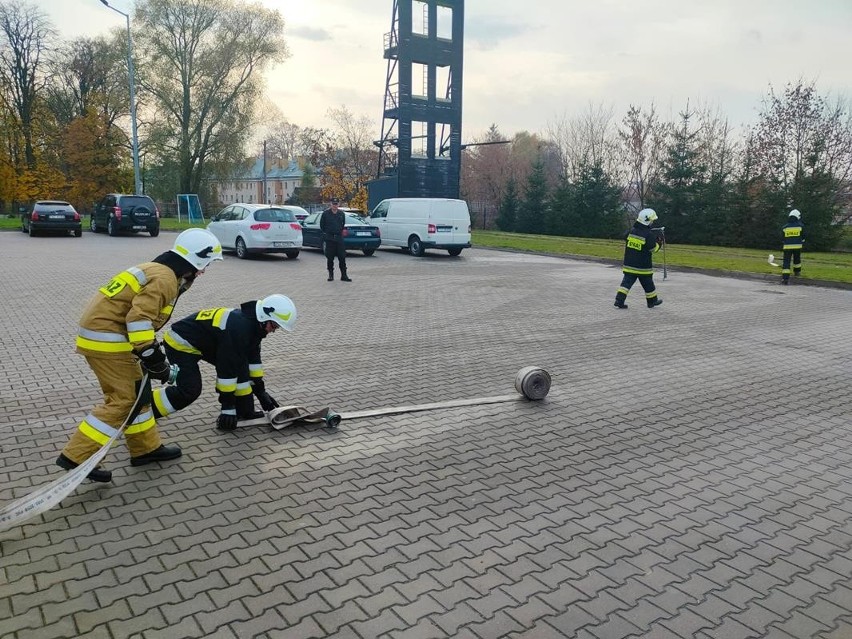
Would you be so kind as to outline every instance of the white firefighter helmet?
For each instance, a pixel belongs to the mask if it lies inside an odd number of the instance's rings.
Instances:
[[[792,217],[794,217],[799,220],[801,220],[801,214],[799,210],[798,209],[794,209],[790,211],[788,215]]]
[[[260,322],[272,321],[281,328],[288,331],[292,331],[297,318],[297,314],[295,306],[290,298],[281,294],[273,294],[257,301],[256,308],[256,318]]]
[[[181,232],[176,239],[171,251],[179,255],[198,270],[204,270],[212,261],[223,260],[221,244],[211,232],[200,228],[192,228]]]
[[[645,208],[640,211],[637,217],[637,221],[642,224],[647,226],[658,219],[656,212],[650,208]]]

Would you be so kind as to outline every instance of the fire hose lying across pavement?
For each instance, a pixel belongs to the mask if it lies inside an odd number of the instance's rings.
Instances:
[[[515,388],[520,394],[448,401],[415,405],[357,411],[338,414],[327,408],[312,412],[302,406],[287,406],[274,409],[262,417],[238,422],[238,427],[270,425],[277,430],[298,423],[324,424],[327,428],[337,428],[342,420],[347,420],[433,410],[525,400],[536,401],[544,399],[550,390],[551,375],[543,369],[529,365],[516,373]],[[0,532],[21,524],[53,507],[77,488],[87,476],[102,460],[112,445],[122,434],[125,428],[149,399],[150,387],[147,372],[142,380],[139,393],[127,418],[116,434],[91,457],[77,467],[44,486],[0,509]]]

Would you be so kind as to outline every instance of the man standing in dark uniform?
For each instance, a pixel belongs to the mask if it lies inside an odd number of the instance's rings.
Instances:
[[[796,209],[792,209],[788,216],[788,221],[783,228],[783,253],[782,276],[782,284],[787,285],[791,274],[791,261],[792,263],[792,272],[795,276],[799,276],[801,272],[801,251],[803,247],[804,237],[800,211]]]
[[[334,258],[336,255],[341,273],[341,281],[348,282],[352,281],[347,274],[346,258],[343,234],[345,223],[345,214],[338,209],[339,202],[338,198],[331,198],[331,207],[323,212],[320,221],[320,227],[325,245],[325,253],[327,261],[328,281],[334,281]]]
[[[656,252],[661,248],[663,241],[662,236],[657,236],[650,227],[651,223],[658,219],[654,209],[647,208],[640,211],[635,223],[625,238],[625,249],[623,265],[623,278],[615,298],[614,307],[622,309],[628,308],[625,302],[628,292],[638,278],[644,290],[648,308],[653,308],[663,303],[657,295],[653,280],[652,253]]]

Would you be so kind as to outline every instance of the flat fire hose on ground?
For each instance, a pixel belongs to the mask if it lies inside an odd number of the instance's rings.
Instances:
[[[151,391],[148,373],[144,372],[137,396],[125,421],[113,436],[93,455],[77,467],[44,486],[0,509],[0,532],[20,524],[53,507],[77,488],[93,469],[97,466],[107,453],[112,445],[123,433],[128,424],[137,417],[143,405],[150,400]]]
[[[471,399],[451,400],[441,402],[338,413],[326,408],[313,412],[302,406],[286,406],[273,409],[264,416],[238,422],[238,427],[268,425],[277,430],[300,422],[325,425],[330,428],[337,428],[342,420],[351,420],[369,417],[385,416],[423,411],[525,400],[539,401],[548,395],[551,383],[551,377],[548,372],[538,367],[528,366],[519,371],[515,380],[515,387],[520,395],[506,395]]]
[[[547,397],[551,383],[551,376],[546,370],[529,365],[516,374],[515,387],[519,394],[467,399],[349,412],[337,414],[328,408],[312,411],[300,406],[280,407],[267,412],[265,416],[237,422],[240,427],[269,425],[278,430],[297,423],[322,424],[329,428],[337,428],[342,420],[351,420],[369,417],[384,416],[432,410],[525,400],[538,401]],[[146,372],[142,380],[139,393],[127,418],[116,434],[91,457],[77,467],[44,486],[0,509],[0,532],[18,525],[50,509],[75,490],[104,457],[112,445],[122,434],[127,425],[136,417],[150,392],[150,383]]]

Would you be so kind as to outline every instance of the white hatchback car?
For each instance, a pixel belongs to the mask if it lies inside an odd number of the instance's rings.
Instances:
[[[250,253],[283,253],[290,259],[297,259],[303,244],[302,229],[293,212],[282,206],[259,204],[235,203],[226,207],[211,219],[207,229],[215,235],[220,242],[224,250],[233,250],[240,259],[248,258]]]

